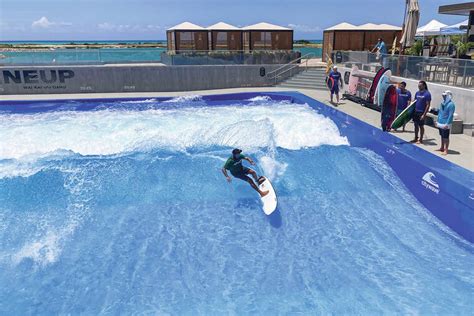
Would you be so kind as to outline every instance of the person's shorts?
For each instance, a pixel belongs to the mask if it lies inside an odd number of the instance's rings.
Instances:
[[[236,178],[238,178],[244,181],[248,181],[250,178],[246,175],[250,173],[250,169],[245,167],[244,167],[241,172],[235,172],[237,173],[231,172],[231,174]]]
[[[331,94],[336,94],[334,93],[338,94],[339,92],[339,87],[338,85],[334,85],[331,90]]]
[[[415,112],[413,115],[413,121],[415,125],[422,126],[425,124],[424,120],[423,120],[420,118],[424,115],[423,114],[422,112]]]
[[[447,129],[439,128],[439,133],[442,138],[447,139],[449,138],[450,133],[450,129]]]

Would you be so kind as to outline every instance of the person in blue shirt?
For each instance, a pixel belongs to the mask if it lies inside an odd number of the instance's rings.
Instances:
[[[448,154],[449,141],[449,137],[450,131],[454,117],[455,105],[452,100],[452,92],[448,90],[442,94],[443,100],[440,106],[436,125],[439,130],[439,133],[441,137],[441,147],[436,151],[440,151],[443,156]]]
[[[431,101],[431,95],[428,89],[427,85],[425,81],[419,81],[418,87],[419,91],[416,92],[414,99],[416,102],[415,106],[415,110],[413,114],[413,120],[415,127],[415,138],[411,142],[418,144],[423,144],[424,128],[424,121],[427,113],[430,107]],[[420,132],[420,138],[417,137]]]
[[[402,82],[399,84],[399,88],[397,88],[398,101],[397,104],[397,116],[404,110],[406,109],[411,102],[412,96],[410,91],[406,89],[406,82]],[[405,132],[405,125],[404,124],[403,127],[402,131]]]
[[[386,69],[386,66],[384,62],[384,58],[388,53],[386,45],[382,38],[379,38],[377,43],[373,49],[372,48],[372,53],[376,51],[377,57],[377,59],[380,58],[380,61],[384,68],[385,67]]]
[[[334,104],[333,99],[333,95],[336,94],[336,98],[337,102],[336,105],[338,105],[340,100],[339,95],[339,83],[341,84],[341,88],[343,85],[342,76],[340,72],[338,72],[338,69],[335,65],[329,75],[329,78],[332,78],[334,82],[332,89],[330,91],[330,100],[331,104]]]

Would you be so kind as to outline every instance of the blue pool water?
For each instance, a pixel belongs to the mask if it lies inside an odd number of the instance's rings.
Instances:
[[[200,96],[168,100],[51,102],[4,106],[0,114],[0,279],[0,314],[129,314],[133,312],[153,314],[322,314],[377,314],[381,313],[470,314],[474,291],[474,249],[440,222],[414,198],[382,157],[367,149],[352,146],[333,121],[306,105],[260,97],[242,101],[204,101]],[[258,198],[248,185],[237,180],[227,184],[220,170],[232,147],[240,147],[258,163],[257,171],[272,178],[280,207],[272,217],[265,217]]]

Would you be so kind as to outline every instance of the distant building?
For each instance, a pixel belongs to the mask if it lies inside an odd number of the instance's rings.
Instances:
[[[208,31],[204,28],[195,24],[188,22],[184,22],[167,30],[167,49],[174,52],[179,51],[205,51],[209,50]]]
[[[241,29],[232,25],[222,22],[220,22],[215,24],[208,27],[207,28],[209,36],[210,50],[220,50],[239,51],[243,51],[243,33]]]
[[[262,22],[260,23],[241,28],[244,32],[244,49],[252,51],[255,50],[293,50],[293,30],[280,26]]]
[[[383,39],[389,49],[390,48],[396,36],[398,40],[400,40],[403,28],[386,24],[376,24],[368,23],[358,26],[353,25],[349,23],[344,22],[323,30],[323,50],[322,54],[323,62],[334,51],[338,50],[355,51],[364,51],[373,49],[377,42],[378,38],[383,38]]]
[[[167,30],[168,52],[197,51],[223,50],[230,51],[237,51],[276,50],[293,50],[293,30],[288,28],[263,22],[241,28],[222,22],[217,23],[206,28],[200,26],[189,22],[184,22],[173,27]]]

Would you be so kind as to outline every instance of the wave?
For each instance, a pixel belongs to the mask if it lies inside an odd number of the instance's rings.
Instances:
[[[82,155],[110,155],[134,151],[160,149],[183,151],[191,148],[219,146],[244,148],[247,152],[272,145],[273,146],[292,150],[323,145],[348,145],[347,139],[341,136],[334,122],[319,114],[308,106],[283,103],[273,103],[249,106],[235,105],[212,107],[191,107],[164,109],[151,109],[143,111],[117,110],[106,109],[98,111],[82,112],[69,111],[44,113],[29,115],[10,114],[0,115],[0,132],[3,144],[0,148],[0,160],[11,159],[22,159],[36,155],[45,155],[61,151],[69,151]]]

